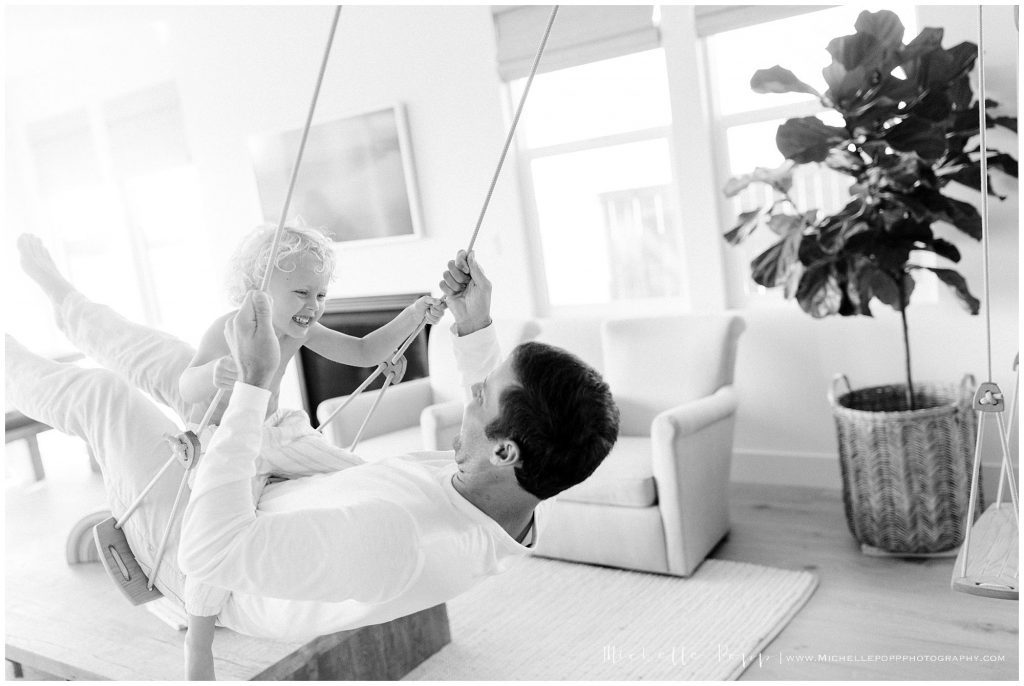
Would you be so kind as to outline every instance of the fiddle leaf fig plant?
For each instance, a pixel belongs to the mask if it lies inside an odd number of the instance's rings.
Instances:
[[[961,260],[957,246],[933,232],[934,223],[949,224],[976,241],[982,237],[982,219],[974,205],[949,197],[942,191],[951,182],[981,191],[981,152],[975,137],[979,132],[979,106],[968,79],[977,55],[977,46],[967,41],[948,49],[941,47],[943,29],[927,28],[905,45],[904,28],[896,13],[884,10],[859,14],[854,34],[834,38],[827,46],[833,61],[822,70],[827,89],[823,94],[780,65],[755,72],[750,87],[758,93],[809,93],[840,117],[843,125],[831,125],[815,116],[791,118],[777,129],[776,144],[786,161],[776,169],[761,168],[729,180],[723,192],[731,198],[752,184],[768,184],[773,190],[771,203],[743,213],[724,237],[731,244],[739,244],[759,228],[768,228],[779,240],[751,262],[752,280],[767,288],[779,287],[812,317],[872,315],[870,304],[875,300],[900,312],[903,325],[908,409],[913,409],[912,382],[906,311],[915,287],[915,276],[927,269],[953,290],[968,313],[977,314],[981,305],[960,273],[953,268],[922,266],[913,260],[923,250],[954,264]],[[821,165],[851,177],[850,201],[836,213],[821,217],[817,209],[799,208],[791,196],[795,168],[808,164]],[[1008,153],[988,149],[987,166],[1017,178],[1017,160]],[[1016,132],[1016,118],[988,114],[998,103],[985,100],[986,128],[1000,126]],[[990,185],[988,193],[1003,200]]]

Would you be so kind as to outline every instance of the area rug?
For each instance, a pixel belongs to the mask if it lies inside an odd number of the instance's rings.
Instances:
[[[404,680],[731,680],[739,677],[805,604],[817,586],[817,578],[807,571],[788,571],[751,564],[710,559],[704,562],[695,575],[686,579],[530,557],[506,573],[490,579],[448,604],[452,642],[408,674]]]

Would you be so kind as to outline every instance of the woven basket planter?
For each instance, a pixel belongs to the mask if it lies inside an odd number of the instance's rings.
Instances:
[[[845,376],[836,376],[829,394],[837,429],[845,511],[849,528],[854,538],[864,546],[889,553],[911,555],[940,553],[956,549],[962,543],[966,526],[970,481],[976,433],[976,418],[972,407],[974,379],[968,375],[960,385],[914,384],[915,411],[907,411],[904,385],[879,386],[852,390]],[[845,380],[847,393],[839,394],[837,384]]]

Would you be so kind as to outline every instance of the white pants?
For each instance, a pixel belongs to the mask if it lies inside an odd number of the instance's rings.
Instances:
[[[118,519],[172,455],[164,434],[178,434],[180,428],[140,391],[174,410],[181,418],[195,416],[196,408],[183,400],[178,389],[178,379],[195,354],[191,346],[171,335],[127,320],[106,306],[93,303],[77,292],[70,293],[57,308],[57,324],[75,346],[106,369],[89,369],[55,362],[33,354],[11,338],[7,338],[6,385],[8,402],[26,415],[63,432],[84,439],[91,448],[102,471],[109,507]],[[194,614],[216,614],[213,605],[201,607],[203,600],[186,603],[185,579],[176,562],[182,515],[189,492],[187,485],[156,580],[151,577],[152,567],[185,468],[175,461],[123,527],[130,546],[144,572],[163,594],[187,605]],[[363,463],[356,455],[329,444],[322,435],[312,429],[304,412],[282,410],[271,417],[264,428],[263,447],[256,471],[284,476],[297,476],[338,470]]]

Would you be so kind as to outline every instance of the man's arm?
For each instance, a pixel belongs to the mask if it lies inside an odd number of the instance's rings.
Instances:
[[[471,386],[484,380],[487,374],[501,362],[501,355],[490,316],[491,283],[476,260],[474,254],[460,251],[454,260],[450,261],[439,285],[447,297],[447,302],[455,320],[453,327],[453,348],[462,385],[469,399]]]
[[[491,292],[492,288],[491,283],[475,259],[475,253],[460,250],[454,260],[449,261],[448,267],[439,286],[445,294],[448,307],[452,313],[456,323],[456,332],[458,336],[464,336],[485,328],[491,324],[490,310]]]

